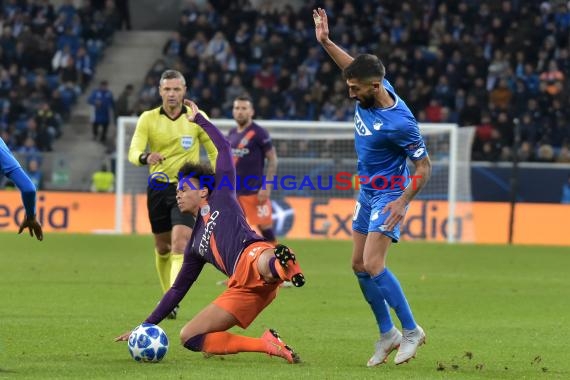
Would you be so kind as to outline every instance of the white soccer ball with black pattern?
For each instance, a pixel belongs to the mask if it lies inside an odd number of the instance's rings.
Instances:
[[[133,359],[139,362],[158,362],[162,360],[168,351],[169,343],[167,336],[163,329],[156,325],[148,323],[143,323],[135,328],[131,333],[128,340],[128,349]]]

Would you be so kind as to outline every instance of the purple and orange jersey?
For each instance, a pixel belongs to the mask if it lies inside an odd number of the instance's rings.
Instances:
[[[215,185],[206,202],[202,205],[193,230],[192,235],[185,251],[183,264],[177,278],[172,286],[166,293],[157,307],[146,320],[146,322],[156,324],[163,320],[172,309],[179,303],[196,280],[205,264],[210,263],[229,277],[233,274],[238,261],[244,249],[252,243],[266,240],[254,232],[247,223],[243,212],[236,198],[235,190],[236,174],[230,144],[219,130],[204,117],[198,113],[195,120],[210,137],[218,151],[215,173]],[[222,185],[229,181],[228,186]]]
[[[253,122],[246,128],[240,132],[236,128],[232,128],[228,133],[228,137],[231,147],[237,176],[241,179],[236,190],[238,195],[256,194],[262,185],[262,177],[264,173],[265,154],[272,149],[272,144],[270,136],[266,130]]]

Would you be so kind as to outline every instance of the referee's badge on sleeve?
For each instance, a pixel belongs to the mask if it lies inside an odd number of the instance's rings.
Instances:
[[[185,151],[186,150],[187,150],[192,146],[193,142],[193,137],[191,136],[182,136],[181,139],[181,145]]]

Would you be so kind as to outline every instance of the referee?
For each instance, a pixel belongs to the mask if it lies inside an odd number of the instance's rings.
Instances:
[[[217,155],[217,149],[202,128],[187,119],[185,115],[188,111],[183,101],[187,89],[184,76],[177,70],[166,70],[160,77],[159,92],[162,99],[162,106],[142,113],[138,120],[131,143],[128,157],[130,162],[137,166],[148,165],[150,174],[147,192],[147,205],[150,222],[155,242],[155,263],[163,292],[167,291],[173,283],[182,265],[184,250],[191,235],[195,220],[190,214],[182,214],[177,206],[176,197],[177,177],[179,168],[188,161],[199,162],[200,144],[205,148],[210,161],[214,168]],[[169,319],[175,319],[178,311],[178,305],[169,315]]]

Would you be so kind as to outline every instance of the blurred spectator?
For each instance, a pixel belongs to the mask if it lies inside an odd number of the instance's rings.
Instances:
[[[115,107],[113,95],[108,88],[108,82],[104,80],[100,82],[99,87],[92,92],[88,99],[88,103],[93,106],[92,124],[93,132],[93,139],[95,140],[100,139],[101,143],[106,143],[108,127],[115,113]],[[99,133],[99,129],[101,129],[101,133]]]
[[[542,143],[539,147],[537,153],[537,161],[542,162],[554,162],[555,158],[555,154],[554,149],[550,144],[546,143]]]
[[[228,115],[228,118],[231,114],[231,110],[233,106],[233,100],[239,96],[246,92],[246,90],[242,84],[240,76],[236,75],[231,77],[230,85],[226,88],[225,95],[225,100],[222,106],[224,113]]]
[[[56,138],[60,137],[62,133],[61,128],[61,124],[58,115],[53,112],[50,107],[49,103],[43,102],[37,111],[35,119],[39,130],[46,130],[52,138]]]
[[[175,31],[172,35],[167,41],[163,49],[163,55],[169,64],[170,66],[179,58],[183,57],[183,51],[185,44],[185,42],[179,32]]]
[[[519,126],[520,130],[521,141],[528,142],[533,148],[536,141],[536,135],[538,130],[538,126],[529,113],[524,113]]]
[[[32,182],[35,186],[37,190],[42,190],[43,188],[43,175],[39,167],[39,163],[37,159],[32,159],[28,161],[27,170],[28,177],[30,178]]]
[[[476,97],[472,95],[467,95],[466,106],[462,110],[459,115],[459,124],[463,126],[470,126],[477,125],[481,123],[481,108],[478,106]]]
[[[77,52],[75,61],[75,65],[78,75],[78,82],[82,89],[82,90],[86,88],[90,82],[94,74],[94,68],[90,56],[89,56],[85,47],[80,47]]]
[[[562,192],[561,203],[566,204],[570,204],[570,174],[565,184],[563,184],[562,188]]]
[[[500,79],[493,90],[490,93],[489,99],[492,104],[496,107],[503,110],[507,110],[513,96],[512,92],[509,87],[508,83],[506,79]]]
[[[518,157],[519,161],[534,161],[534,155],[533,148],[531,143],[527,141],[523,141],[518,151]]]
[[[135,115],[135,103],[136,101],[134,92],[134,88],[132,84],[127,84],[122,92],[119,96],[117,100],[115,109],[117,117],[122,116],[131,116]]]
[[[570,147],[568,143],[565,143],[560,149],[558,153],[557,160],[557,162],[562,163],[570,163]]]
[[[131,30],[132,26],[131,25],[131,20],[129,6],[129,0],[115,0],[115,5],[118,13],[120,17],[120,23],[118,29],[123,29],[123,25],[124,26],[126,30]]]
[[[427,122],[434,123],[441,123],[442,121],[442,107],[437,99],[433,98],[430,101],[429,105],[425,108],[426,118]]]
[[[68,45],[64,45],[62,48],[57,50],[54,55],[52,59],[52,70],[58,73],[63,68],[68,66],[68,62],[73,59],[73,55],[71,51],[71,47]]]
[[[494,123],[495,128],[499,134],[499,137],[502,145],[507,146],[511,146],[513,142],[514,138],[514,128],[513,123],[506,111],[500,111]]]
[[[219,31],[214,34],[212,39],[208,43],[205,52],[205,56],[214,58],[217,62],[221,64],[227,62],[228,57],[231,53],[231,48],[223,33]]]
[[[526,88],[529,92],[530,95],[537,95],[539,91],[540,84],[540,80],[538,74],[534,70],[534,68],[532,64],[527,61],[524,65],[524,72],[520,76],[524,83]]]
[[[548,65],[548,70],[544,71],[539,77],[540,81],[540,86],[549,94],[553,96],[558,95],[563,89],[565,76],[558,68],[558,64],[555,60],[551,60]]]
[[[27,159],[35,159],[40,156],[40,152],[36,145],[35,139],[31,136],[27,136],[24,140],[23,144],[17,149],[16,148],[16,152],[22,155]]]
[[[101,167],[101,169],[93,173],[92,177],[91,192],[110,192],[114,191],[114,180],[115,182],[114,174],[108,170],[107,165],[103,164]]]
[[[498,49],[494,51],[493,59],[488,68],[487,86],[486,87],[489,91],[493,89],[496,85],[499,80],[504,78],[507,76],[509,68],[509,62],[505,57],[502,50]]]
[[[261,68],[254,77],[258,81],[260,89],[267,90],[271,90],[277,83],[277,79],[274,73],[273,74],[273,69],[270,63],[266,61],[261,67]]]

